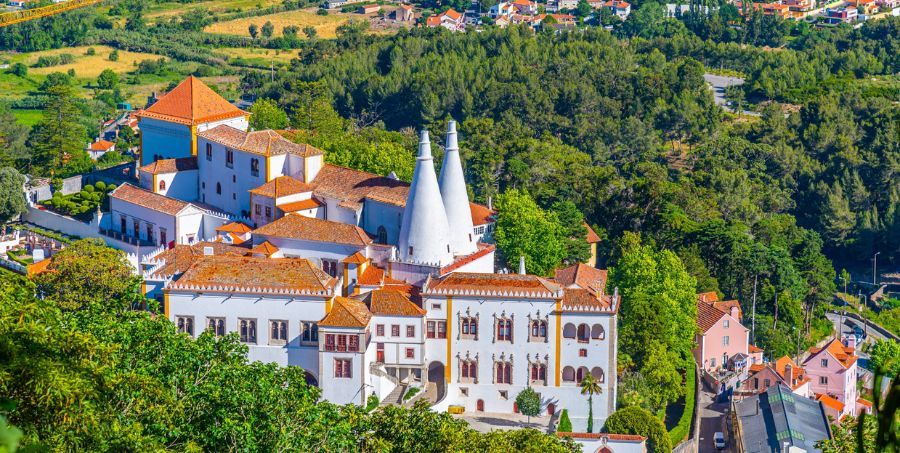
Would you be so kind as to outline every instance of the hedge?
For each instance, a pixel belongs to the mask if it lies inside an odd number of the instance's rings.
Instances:
[[[693,357],[689,362],[689,367],[685,374],[685,392],[686,390],[684,409],[682,415],[677,424],[669,433],[669,435],[672,445],[676,445],[688,437],[694,410],[696,403],[696,388],[697,384],[695,368],[695,363]]]
[[[647,450],[652,453],[671,452],[672,444],[664,425],[655,415],[644,409],[637,406],[631,406],[616,411],[607,419],[604,431],[609,433],[626,434],[634,434],[647,437]]]

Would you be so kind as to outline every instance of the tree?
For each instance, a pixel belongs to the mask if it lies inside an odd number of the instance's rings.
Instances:
[[[316,38],[317,34],[317,30],[312,26],[307,26],[303,28],[303,32],[305,36],[309,39],[313,39]]]
[[[255,24],[250,24],[248,27],[248,31],[251,38],[256,39],[258,35],[259,31],[258,26]]]
[[[877,451],[874,446],[875,433],[877,429],[877,423],[873,417],[864,417],[865,425],[864,430],[860,437],[859,433],[861,417],[847,417],[841,420],[840,423],[833,423],[831,426],[833,436],[829,439],[821,441],[816,445],[824,453],[874,453]],[[863,440],[864,448],[858,449],[858,441]]]
[[[524,256],[527,272],[537,275],[549,275],[558,267],[566,255],[565,238],[565,231],[554,212],[546,212],[539,207],[527,192],[512,189],[498,197],[496,204],[498,214],[495,235],[497,246],[510,269],[517,269],[520,256]]]
[[[104,89],[112,89],[116,87],[118,83],[118,76],[115,72],[110,69],[104,69],[99,76],[97,82],[99,88]]]
[[[79,123],[80,113],[75,103],[73,92],[69,85],[55,85],[46,90],[49,100],[42,119],[32,130],[28,140],[33,154],[31,168],[34,173],[55,176],[63,176],[80,173],[90,168],[91,162],[83,148],[87,140],[84,127]]]
[[[283,129],[288,126],[289,122],[286,112],[280,108],[274,100],[263,98],[259,98],[252,106],[250,110],[251,114],[250,121],[250,125],[254,130],[275,129]]]
[[[564,261],[573,264],[586,262],[590,257],[590,244],[586,241],[587,233],[587,228],[584,220],[584,216],[572,201],[566,200],[554,203],[551,207],[551,211],[556,213],[560,223],[565,230],[565,246],[566,254]]]
[[[530,422],[530,417],[539,415],[541,411],[541,400],[539,395],[529,386],[517,395],[515,401],[517,405],[519,412],[527,416],[529,424]]]
[[[26,211],[27,207],[23,190],[25,179],[15,168],[9,167],[0,167],[0,225],[10,221]]]
[[[27,70],[28,72],[27,66],[23,63],[19,62],[13,64],[8,71],[9,73],[18,77],[22,77],[23,78],[27,76]]]
[[[602,385],[592,374],[588,373],[579,384],[582,394],[588,395],[589,410],[587,424],[587,432],[591,433],[593,429],[593,408],[592,399],[594,394],[602,394]]]
[[[900,376],[900,343],[887,339],[878,339],[869,349],[870,360],[873,370],[878,371],[890,376]]]
[[[26,161],[30,155],[30,150],[26,145],[29,129],[28,127],[18,122],[12,111],[6,103],[0,103],[0,166],[15,166],[20,165]]]
[[[573,432],[573,427],[569,417],[567,409],[563,409],[560,416],[560,420],[557,427],[557,432]]]
[[[580,18],[584,18],[591,14],[593,11],[587,0],[579,0],[576,7],[575,11],[575,15]]]
[[[274,30],[274,25],[270,22],[272,21],[268,21],[262,26],[261,30],[263,37],[267,38],[271,38],[273,36]]]
[[[648,437],[647,445],[649,453],[667,453],[672,451],[671,441],[662,422],[650,412],[635,406],[618,410],[609,416],[604,427],[604,432],[623,434],[634,434]]]
[[[38,291],[50,300],[67,310],[76,310],[90,306],[100,306],[109,311],[120,311],[131,307],[134,302],[140,278],[134,274],[133,269],[123,252],[107,247],[100,239],[84,239],[75,242],[53,256],[47,272],[39,274],[35,279]]]
[[[109,55],[108,57],[109,61],[114,62],[118,61],[119,57],[119,55],[118,50],[113,50]]]

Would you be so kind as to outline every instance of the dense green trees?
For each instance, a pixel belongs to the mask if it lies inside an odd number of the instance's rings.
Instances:
[[[258,99],[253,105],[250,110],[251,115],[250,120],[250,127],[256,130],[271,129],[284,129],[288,124],[288,115],[280,108],[276,102],[268,99]]]
[[[526,271],[531,274],[548,276],[561,264],[566,254],[566,231],[555,212],[542,210],[527,193],[515,189],[511,189],[497,198],[496,205],[498,214],[494,238],[506,264],[513,272],[517,271],[520,258],[524,256]]]
[[[668,435],[662,422],[651,413],[638,407],[627,407],[616,411],[608,418],[604,427],[604,432],[624,434],[635,434],[647,437],[647,447],[649,452],[654,453],[672,452],[672,446]]]
[[[0,167],[0,224],[7,222],[18,216],[26,211],[26,201],[23,192],[23,187],[26,179],[14,168],[10,167]]]
[[[66,83],[50,86],[45,90],[49,98],[44,114],[44,119],[32,129],[28,142],[32,150],[32,161],[29,168],[39,174],[45,174],[53,176],[66,176],[83,172],[90,169],[92,164],[84,148],[87,142],[86,129],[79,123],[81,116],[75,101],[71,86]]]

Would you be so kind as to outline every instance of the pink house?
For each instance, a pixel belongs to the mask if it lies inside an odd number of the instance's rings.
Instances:
[[[759,363],[751,365],[747,377],[742,383],[738,391],[741,395],[753,395],[763,393],[773,385],[782,384],[790,388],[792,392],[805,397],[811,396],[808,376],[803,368],[795,363],[789,356],[783,356],[775,361],[763,364]]]
[[[830,408],[836,422],[846,415],[855,416],[872,405],[868,401],[858,398],[857,385],[858,371],[857,358],[854,347],[843,343],[839,339],[835,338],[822,348],[809,348],[809,355],[804,361],[804,366],[810,379],[810,390],[825,407]]]
[[[698,295],[698,315],[697,319],[699,331],[696,337],[696,346],[693,352],[697,363],[708,373],[715,375],[717,371],[729,369],[729,361],[741,368],[754,363],[757,355],[751,355],[749,348],[749,330],[740,323],[741,311],[738,301],[719,301],[716,293],[704,293]],[[758,354],[760,361],[762,354]]]

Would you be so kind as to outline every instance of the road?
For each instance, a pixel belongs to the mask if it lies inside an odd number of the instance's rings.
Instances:
[[[701,388],[699,405],[700,403],[700,420],[698,450],[702,452],[722,451],[727,452],[737,452],[731,435],[725,427],[725,417],[729,402],[720,403],[714,402],[714,395],[704,389]],[[713,437],[716,431],[725,433],[726,443],[726,450],[716,450],[713,443]]]
[[[826,313],[826,317],[835,325],[835,330],[840,332],[842,334],[849,334],[853,333],[853,329],[846,323],[857,326],[865,332],[867,327],[862,322],[850,317],[843,317],[843,325],[841,322],[841,316],[838,314]],[[885,336],[874,329],[870,328],[868,330],[868,336],[872,339],[885,339]]]
[[[727,87],[741,85],[745,82],[743,78],[728,76],[722,76],[709,73],[705,73],[704,76],[705,81],[709,84],[713,92],[715,103],[726,110],[733,112],[733,109],[727,105],[727,100],[725,97],[725,91]],[[760,116],[760,114],[752,111],[744,110],[742,113],[746,115]]]

